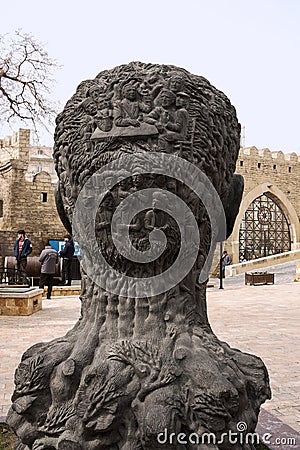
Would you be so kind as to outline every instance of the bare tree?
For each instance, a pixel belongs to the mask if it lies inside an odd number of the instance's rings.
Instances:
[[[7,34],[0,36],[0,115],[1,121],[11,122],[18,119],[31,124],[36,132],[37,126],[41,125],[48,130],[48,126],[52,124],[56,112],[55,103],[49,99],[54,80],[52,78],[54,70],[59,67],[54,59],[50,58],[47,52],[43,48],[42,44],[35,40],[32,35],[16,31],[13,37]]]

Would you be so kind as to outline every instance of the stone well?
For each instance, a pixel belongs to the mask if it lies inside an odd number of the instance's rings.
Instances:
[[[0,289],[0,315],[17,316],[21,315],[27,316],[32,314],[42,309],[42,299],[43,289],[31,288],[21,288],[5,287]]]

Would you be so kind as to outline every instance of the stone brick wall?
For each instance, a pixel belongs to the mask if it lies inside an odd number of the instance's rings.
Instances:
[[[12,202],[13,201],[11,193],[11,188],[13,179],[13,175],[12,164],[9,162],[0,167],[0,183],[1,187],[0,192],[0,199],[2,202],[2,217],[0,217],[0,230],[5,229],[10,229],[11,214]]]
[[[30,129],[19,129],[19,132],[14,132],[12,136],[6,136],[2,139],[0,139],[0,149],[1,147],[0,162],[2,163],[8,160],[21,160],[27,164],[29,159],[30,139]]]
[[[295,153],[284,154],[282,151],[272,152],[268,149],[262,149],[260,150],[255,147],[245,148],[240,150],[239,156],[236,167],[236,173],[243,175],[245,184],[244,193],[239,215],[232,234],[225,244],[225,247],[232,257],[235,264],[239,261],[239,251],[238,232],[242,217],[242,212],[246,210],[254,199],[265,192],[271,194],[273,199],[279,204],[286,216],[290,225],[292,241],[291,249],[294,250],[300,248],[300,156]]]
[[[30,166],[30,154],[32,149],[30,145],[30,130],[24,130],[20,129],[18,133],[0,140],[0,175],[0,198],[3,202],[3,217],[0,217],[0,265],[3,265],[3,257],[13,255],[13,246],[19,229],[25,229],[27,235],[32,242],[33,246],[32,256],[38,256],[47,239],[61,239],[66,232],[56,211],[55,200],[56,178],[53,177],[53,173],[42,171],[34,174],[27,171]]]
[[[244,196],[258,185],[267,182],[277,186],[288,198],[294,207],[300,220],[300,194],[299,190],[300,182],[300,156],[295,153],[285,154],[280,151],[276,152],[272,152],[268,149],[259,150],[254,146],[249,148],[241,149],[239,155],[236,168],[236,172],[244,176],[245,184],[245,191]]]
[[[7,256],[12,256],[13,254],[13,249],[16,238],[17,237],[15,232],[11,231],[0,231],[0,267],[4,267],[4,257]]]

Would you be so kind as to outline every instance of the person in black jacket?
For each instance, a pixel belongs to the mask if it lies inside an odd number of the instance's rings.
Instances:
[[[28,255],[32,252],[32,246],[31,241],[27,238],[24,230],[19,230],[18,233],[18,238],[15,242],[14,249],[14,255],[16,259],[16,268],[20,271],[22,275],[26,277],[27,276],[26,272],[27,260]]]
[[[71,236],[69,235],[65,235],[64,237],[65,245],[63,249],[59,252],[59,256],[63,259],[62,270],[62,280],[61,285],[67,285],[71,286],[72,276],[71,270],[73,255],[74,257],[75,248],[74,243]]]

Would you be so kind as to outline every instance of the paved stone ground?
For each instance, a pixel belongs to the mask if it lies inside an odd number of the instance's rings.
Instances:
[[[292,283],[278,285],[256,286],[232,286],[222,290],[213,288],[208,291],[208,312],[211,325],[218,338],[225,341],[231,346],[245,352],[252,353],[262,358],[267,367],[269,372],[273,398],[265,404],[264,408],[297,431],[300,431],[300,371],[299,321],[300,283]]]
[[[273,272],[275,276],[275,285],[259,286],[245,286],[245,273],[224,279],[224,290],[218,289],[220,280],[212,279],[216,284],[215,288],[208,289],[208,305],[210,321],[217,336],[232,346],[261,357],[269,370],[273,398],[265,404],[264,408],[296,430],[300,432],[300,352],[299,337],[300,299],[300,282],[294,282],[296,273],[296,264],[300,264],[300,260],[272,266],[257,270]]]
[[[244,275],[225,280],[225,289],[221,290],[216,287],[208,289],[208,311],[213,330],[221,340],[227,341],[230,345],[239,349],[262,357],[269,370],[273,395],[273,399],[265,404],[264,408],[298,431],[300,430],[300,383],[299,370],[300,352],[298,336],[299,332],[299,317],[300,283],[290,282],[294,279],[295,263],[289,265],[275,266],[277,272],[282,274],[282,278],[276,277],[276,284],[265,286],[243,286]],[[27,348],[38,342],[46,342],[62,335],[73,326],[80,314],[80,303],[77,297],[62,297],[43,302],[43,310],[31,316],[23,317],[8,317],[0,316],[0,416],[5,416],[9,408],[11,395],[13,391],[13,375],[22,354]]]
[[[0,362],[0,417],[5,417],[11,403],[10,399],[13,392],[14,384],[13,377],[16,368],[24,351],[34,344],[40,342],[46,342],[63,335],[72,328],[80,314],[80,302],[78,297],[59,297],[49,300],[43,299],[43,309],[40,311],[30,316],[16,317],[10,317],[0,316],[0,353],[1,357]]]

